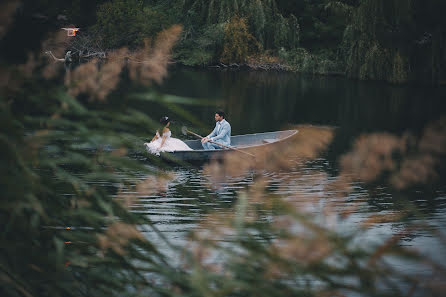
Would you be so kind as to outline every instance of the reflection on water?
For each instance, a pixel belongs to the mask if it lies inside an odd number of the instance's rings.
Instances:
[[[209,71],[185,69],[172,70],[170,76],[160,89],[163,92],[176,95],[217,100],[221,100],[220,107],[224,108],[232,125],[234,134],[252,133],[278,130],[289,124],[299,124],[306,123],[337,126],[347,129],[347,134],[369,131],[384,131],[401,132],[407,129],[418,130],[428,121],[435,120],[446,111],[446,103],[443,99],[446,93],[446,88],[430,88],[395,86],[379,83],[359,82],[337,77],[311,77],[288,73],[276,73],[241,71]],[[193,113],[208,125],[212,125],[214,106],[199,108],[193,107]]]
[[[289,73],[227,72],[184,69],[174,69],[169,78],[158,90],[163,93],[194,98],[204,98],[216,102],[215,106],[181,106],[184,110],[202,121],[204,125],[193,128],[205,135],[213,126],[213,114],[216,108],[221,107],[227,112],[234,134],[241,134],[279,130],[289,126],[302,123],[337,127],[336,135],[328,152],[319,159],[306,163],[296,171],[286,172],[261,172],[270,183],[269,190],[273,200],[275,195],[283,195],[296,206],[307,210],[320,220],[332,225],[340,230],[350,230],[373,214],[391,213],[405,208],[409,197],[420,213],[431,224],[446,231],[446,184],[434,189],[424,189],[408,194],[396,194],[383,185],[365,186],[358,183],[347,197],[329,191],[327,186],[336,179],[338,157],[349,149],[353,140],[363,132],[384,131],[400,134],[410,130],[414,134],[419,133],[427,123],[446,113],[446,103],[443,98],[446,93],[444,88],[427,89],[419,87],[393,86],[387,84],[358,82],[336,77],[308,77]],[[139,197],[133,210],[147,215],[164,234],[175,243],[182,245],[188,232],[197,226],[209,212],[231,212],[238,192],[252,184],[253,176],[226,181],[220,188],[215,188],[204,172],[202,167],[192,168],[180,167],[169,170],[175,176],[168,184],[165,190]],[[442,264],[446,264],[446,251],[427,232],[416,231],[415,236],[404,238],[406,243],[423,251]],[[402,230],[405,222],[379,223],[361,236],[362,244],[379,242]],[[338,224],[335,219],[325,215],[324,208],[328,204],[333,204],[337,213],[354,210],[348,219]],[[152,104],[141,108],[155,116],[170,115],[169,106]],[[177,119],[176,124],[180,125],[184,119]],[[172,129],[178,133],[178,127]]]
[[[297,208],[309,213],[316,219],[325,225],[340,232],[349,232],[355,229],[372,215],[377,214],[392,214],[407,207],[407,197],[394,197],[390,190],[382,186],[378,186],[371,188],[358,183],[354,185],[355,190],[347,196],[341,196],[331,192],[329,186],[337,177],[329,173],[331,165],[325,158],[320,158],[311,162],[307,162],[299,170],[287,172],[262,172],[258,173],[269,181],[268,191],[270,195],[268,199],[273,199],[277,196],[281,196]],[[169,170],[173,175],[166,188],[147,195],[140,195],[132,209],[136,212],[146,214],[153,222],[158,230],[162,232],[174,245],[185,246],[188,232],[200,227],[200,223],[212,212],[229,215],[234,211],[233,207],[238,193],[252,185],[253,177],[249,174],[244,177],[226,181],[216,190],[201,168],[188,168],[180,167]],[[433,197],[426,198],[421,191],[413,196],[412,200],[424,217],[431,225],[439,227],[444,230],[446,226],[446,189],[437,189]],[[430,233],[419,230],[403,238],[406,245],[420,249],[439,263],[445,264],[446,252],[442,243],[432,238]],[[357,237],[360,244],[372,245],[380,243],[397,233],[402,231],[408,222],[396,222],[378,223]],[[160,247],[165,248],[164,244],[153,231],[148,237],[158,243]],[[338,214],[349,212],[354,209],[347,219],[340,220]],[[415,272],[422,273],[417,266],[409,267]],[[420,217],[412,217],[411,223],[416,222]],[[402,267],[408,268],[400,263],[396,263]],[[142,176],[141,181],[147,178]]]

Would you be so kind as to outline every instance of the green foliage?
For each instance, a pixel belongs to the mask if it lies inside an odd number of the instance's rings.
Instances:
[[[188,66],[205,66],[217,62],[222,52],[224,41],[224,24],[215,24],[206,26],[201,30],[197,37],[184,40],[176,49],[174,56],[175,59]]]
[[[178,61],[187,66],[206,66],[213,63],[214,59],[214,55],[210,52],[206,50],[200,49],[193,50],[191,49],[185,48],[187,49],[180,49],[175,53],[174,58]]]
[[[214,1],[198,1],[183,1],[182,11],[185,12],[180,20],[185,26],[185,38],[180,45],[180,48],[188,49],[192,52],[196,44],[201,42],[198,40],[204,37],[209,27],[216,26],[223,26],[229,22],[236,15],[244,19],[248,31],[257,41],[263,49],[279,49],[280,47],[291,48],[295,48],[299,42],[299,25],[296,18],[292,16],[285,18],[278,11],[274,1],[268,0],[260,0],[238,1],[234,0]],[[225,45],[221,42],[220,35],[216,35],[216,44],[217,50],[213,51],[215,57],[219,57],[224,50]],[[241,60],[227,60],[229,56],[225,56],[225,62],[237,62]],[[239,45],[233,45],[234,48]],[[215,58],[211,60],[215,62]]]
[[[296,17],[294,15],[290,15],[288,18],[284,18],[280,13],[275,16],[275,20],[274,27],[272,36],[273,44],[272,48],[277,49],[293,49],[299,46],[299,39],[300,27]]]
[[[350,21],[352,12],[354,8],[359,2],[358,0],[347,1],[317,0],[307,1],[309,0],[289,1],[276,0],[279,11],[285,16],[294,15],[296,16],[301,29],[300,36],[301,46],[307,48],[319,48],[336,47],[342,40],[343,31]]]
[[[333,52],[329,50],[312,53],[303,48],[299,48],[290,51],[280,50],[279,53],[279,57],[285,61],[289,65],[293,71],[312,74],[317,74],[330,75],[337,74],[335,75],[343,74],[344,67],[339,59]]]
[[[97,23],[96,28],[101,34],[103,43],[106,47],[113,48],[119,47],[124,45],[137,44],[142,42],[142,38],[144,35],[144,18],[142,13],[143,9],[143,3],[139,0],[126,1],[122,0],[116,0],[114,1],[105,3],[99,7],[97,14]]]
[[[240,63],[245,61],[249,54],[255,53],[259,47],[257,42],[253,36],[249,32],[246,23],[245,19],[237,16],[234,16],[231,20],[225,27],[224,43],[224,47],[221,59],[222,62],[229,63],[233,62]]]
[[[127,64],[127,68],[121,72],[125,60],[121,57],[112,58],[100,65],[94,61],[63,72],[62,64],[48,64],[44,56],[30,54],[26,65],[16,65],[1,57],[2,71],[9,83],[0,85],[0,153],[0,183],[3,189],[0,207],[0,223],[3,227],[0,242],[0,296],[128,296],[142,294],[152,295],[163,290],[160,286],[157,290],[147,278],[147,273],[155,271],[167,271],[171,269],[165,258],[142,234],[148,230],[156,231],[150,221],[143,216],[129,211],[133,199],[121,193],[134,189],[142,173],[157,175],[135,156],[145,159],[141,145],[152,132],[156,122],[138,109],[146,98],[129,97],[127,93],[111,92],[122,77],[129,77],[130,65],[137,67],[142,64]],[[180,29],[176,28],[164,34],[157,49],[160,56],[166,57]],[[151,79],[163,77],[167,59],[152,58]],[[98,97],[88,93],[109,88],[100,102]],[[77,72],[86,66],[86,71],[81,74],[83,81],[76,80]],[[82,88],[75,98],[71,94],[74,87]],[[156,97],[149,89],[145,89],[149,96]],[[125,90],[128,82],[119,89]],[[177,275],[173,269],[171,276]]]
[[[56,296],[78,296],[86,290],[97,296],[105,296],[113,288],[117,294],[127,281],[123,274],[108,279],[104,276],[114,270],[109,264],[112,259],[136,279],[141,279],[140,273],[134,271],[129,260],[133,257],[146,257],[135,249],[129,253],[129,257],[121,255],[108,255],[101,259],[98,255],[101,251],[97,241],[97,235],[103,233],[101,229],[111,223],[114,216],[119,216],[123,222],[134,223],[139,221],[138,217],[129,214],[100,187],[91,186],[98,180],[118,181],[110,169],[127,168],[127,162],[112,157],[110,153],[98,147],[98,143],[128,144],[131,139],[122,140],[118,135],[98,129],[98,124],[105,120],[105,114],[99,111],[90,111],[59,90],[51,88],[44,99],[42,94],[30,97],[28,92],[35,91],[37,95],[44,90],[31,86],[27,85],[26,97],[13,99],[12,104],[6,104],[5,98],[1,97],[4,126],[14,128],[1,131],[3,157],[2,162],[2,188],[8,189],[3,195],[1,207],[1,223],[4,227],[2,237],[2,254],[1,258],[2,272],[8,279],[2,278],[2,295],[9,296],[37,295]],[[21,108],[21,104],[28,104],[30,114]],[[135,247],[143,247],[145,243],[134,241]],[[133,163],[131,169],[142,168],[137,163]],[[122,124],[122,116],[116,113],[118,120]],[[82,178],[77,177],[80,172],[84,173]],[[64,229],[69,226],[76,226],[69,230]],[[111,279],[114,285],[109,288]],[[74,244],[63,244],[69,241]]]
[[[287,44],[286,48],[292,49],[296,48],[299,46],[300,42],[300,26],[297,18],[292,14],[288,17],[288,35],[286,40]]]
[[[129,158],[129,150],[137,151],[149,127],[154,126],[151,118],[137,110],[142,103],[160,99],[152,92],[136,95],[110,94],[104,102],[87,101],[69,96],[64,86],[33,76],[25,80],[19,89],[4,91],[0,97],[1,184],[3,193],[0,209],[0,222],[3,227],[0,259],[1,267],[0,292],[2,296],[184,296],[284,296],[293,295],[318,296],[327,292],[334,294],[337,290],[372,296],[381,296],[389,293],[393,296],[404,296],[399,288],[422,285],[422,281],[400,272],[387,264],[387,257],[417,260],[429,265],[419,254],[398,244],[403,235],[393,238],[379,246],[358,247],[357,240],[366,232],[366,228],[340,233],[331,225],[322,225],[289,201],[289,197],[268,194],[268,186],[261,183],[262,175],[253,177],[253,183],[248,192],[240,191],[234,208],[224,212],[220,209],[189,237],[189,244],[195,248],[167,246],[182,260],[174,264],[130,226],[137,225],[140,230],[158,231],[145,216],[130,212],[123,203],[122,190],[135,190],[133,185],[143,173],[151,173],[138,158]],[[319,143],[329,143],[325,127],[322,137],[315,133],[299,139],[306,143],[292,143],[274,152],[262,166],[282,172],[297,164],[288,160],[288,152],[298,150],[298,158],[317,155]],[[246,160],[235,158],[228,164],[211,164],[221,172],[227,172],[222,165],[243,172]],[[163,99],[175,108],[174,102],[199,104],[183,98],[169,97]],[[408,229],[419,230],[421,223],[417,219]],[[335,215],[327,210],[323,216]],[[295,176],[287,182],[295,182]],[[148,183],[150,189],[155,185]]]
[[[167,244],[176,254],[183,256],[181,264],[170,262],[141,232],[147,231],[159,232],[147,218],[129,210],[126,205],[131,203],[122,192],[135,190],[135,184],[143,173],[155,175],[141,160],[141,145],[148,130],[154,127],[154,119],[140,111],[141,104],[159,97],[147,88],[142,96],[128,96],[127,81],[121,81],[121,90],[109,94],[104,101],[87,100],[84,96],[72,97],[60,78],[44,79],[39,71],[45,67],[38,60],[30,59],[29,64],[18,66],[2,60],[2,72],[9,81],[0,88],[0,183],[2,190],[2,202],[0,206],[0,223],[2,230],[0,241],[0,296],[228,296],[251,296],[318,295],[349,290],[359,294],[379,296],[390,293],[381,289],[383,284],[390,287],[391,296],[403,295],[398,288],[422,285],[421,281],[395,271],[387,265],[385,256],[408,258],[430,265],[422,256],[398,244],[405,232],[380,246],[363,249],[355,244],[364,230],[343,234],[315,223],[312,216],[306,215],[287,202],[287,197],[268,197],[266,189],[255,178],[252,193],[240,193],[235,210],[227,214],[212,227],[204,228],[210,238],[190,237],[197,250],[176,249]],[[316,72],[318,67],[328,69],[333,66],[323,58],[315,64],[311,62],[314,57],[303,48],[281,52],[283,57],[305,70]],[[228,32],[235,33],[239,47],[227,47],[231,59],[242,59],[246,48],[240,37],[249,38],[248,26],[242,18],[237,18],[227,25]],[[293,163],[284,157],[286,150],[277,150],[280,159],[270,159],[264,164],[284,170]],[[287,148],[293,150],[303,147],[308,150],[307,155],[315,157],[317,150],[308,145],[311,141],[322,142],[310,133],[305,139],[306,144]],[[396,55],[393,64],[396,75],[404,74],[405,57]],[[213,266],[201,256],[208,249],[221,260]],[[370,60],[386,54],[385,49],[378,47],[371,49]],[[188,102],[176,97],[164,98],[173,110],[180,110],[172,102]],[[438,134],[427,134],[435,140],[442,139],[445,125],[442,121]],[[233,159],[239,167],[247,166],[245,160]],[[202,47],[210,50],[213,44],[203,40]],[[421,224],[418,219],[410,229],[419,230]],[[428,142],[427,148],[443,149]],[[320,57],[335,58],[321,51]],[[308,280],[317,280],[317,286],[312,286]],[[370,164],[366,155],[362,164]],[[155,186],[149,182],[146,188]],[[425,290],[431,290],[429,282]]]
[[[105,3],[100,6],[97,12],[97,23],[94,27],[94,31],[98,32],[103,45],[107,48],[117,48],[123,46],[135,47],[143,44],[143,40],[148,37],[154,36],[163,29],[170,25],[170,18],[163,12],[154,7],[148,7],[144,5],[143,1],[139,0],[113,0],[115,1]]]
[[[268,0],[257,0],[239,1],[235,0],[209,1],[196,0],[184,1],[176,0],[164,1],[151,1],[144,4],[145,10],[154,14],[144,13],[145,17],[140,17],[142,9],[139,1],[130,2],[124,7],[123,1],[116,1],[102,5],[98,17],[99,23],[108,24],[113,24],[113,20],[124,18],[131,19],[131,24],[127,25],[124,19],[122,23],[125,28],[127,41],[121,39],[122,29],[106,29],[104,41],[108,46],[113,47],[119,45],[136,44],[141,43],[144,36],[152,34],[165,24],[181,23],[184,27],[184,34],[174,57],[186,65],[208,65],[218,61],[229,44],[224,40],[222,27],[229,22],[233,16],[237,15],[246,20],[247,31],[257,40],[263,50],[271,50],[276,53],[280,49],[291,50],[301,46],[318,49],[329,47],[335,49],[340,44],[344,30],[350,19],[356,1],[331,1],[327,0],[309,1],[298,1],[292,5],[282,1]],[[240,56],[233,61],[230,54],[226,54],[223,58],[227,63],[241,61]],[[148,24],[149,20],[158,20],[153,24]],[[244,48],[234,44],[234,49],[238,47]]]
[[[92,12],[98,7],[96,25],[82,32],[93,32],[94,42],[88,39],[88,44],[94,44],[94,48],[102,51],[101,46],[110,49],[126,46],[134,47],[142,44],[144,39],[173,24],[180,23],[184,28],[184,33],[176,50],[175,57],[178,61],[187,65],[207,65],[216,63],[220,60],[225,49],[231,46],[225,40],[223,28],[235,14],[245,19],[248,32],[254,37],[261,46],[261,54],[277,55],[279,50],[287,52],[297,48],[304,48],[314,56],[319,56],[321,51],[330,53],[335,59],[324,59],[316,64],[331,68],[335,63],[337,68],[342,61],[346,66],[339,70],[353,78],[383,80],[394,83],[405,83],[413,81],[421,81],[435,84],[445,80],[446,74],[446,55],[443,50],[445,44],[444,37],[446,25],[445,20],[440,12],[445,9],[445,2],[440,0],[421,1],[395,0],[386,1],[332,0],[299,0],[295,1],[273,0],[214,0],[210,1],[196,0],[158,0],[144,1],[140,0],[86,1],[76,0],[65,7],[56,1],[28,1],[24,8],[24,15],[34,15],[43,13],[51,19],[62,13],[71,20],[87,25],[92,23]],[[14,37],[24,34],[20,30],[10,35],[0,49],[9,52],[11,59],[23,47]],[[229,63],[241,60],[230,60],[231,55],[225,54],[224,60]],[[36,33],[32,38],[41,38]],[[240,46],[233,44],[234,49]]]
[[[437,49],[443,44],[446,25],[444,19],[438,15],[438,11],[446,8],[445,3],[433,0],[427,2],[421,1],[399,1],[395,0],[389,1],[362,1],[355,13],[351,25],[346,32],[343,45],[346,58],[346,68],[348,76],[363,79],[383,80],[394,83],[404,83],[416,81],[432,84],[438,83],[446,76],[445,72],[439,69],[439,65],[446,65],[446,55]]]

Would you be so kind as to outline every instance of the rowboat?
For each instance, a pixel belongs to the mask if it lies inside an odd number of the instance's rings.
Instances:
[[[185,151],[163,152],[159,153],[161,158],[168,161],[179,162],[196,162],[207,161],[213,159],[222,159],[227,153],[243,154],[239,151],[252,151],[253,149],[262,148],[268,146],[272,146],[286,141],[298,133],[298,130],[286,130],[284,131],[280,131],[270,132],[251,134],[231,136],[231,147],[238,150],[226,149],[204,150],[200,140],[188,140],[184,141],[189,147],[193,149],[192,151]],[[251,156],[247,155],[245,156],[249,158]]]

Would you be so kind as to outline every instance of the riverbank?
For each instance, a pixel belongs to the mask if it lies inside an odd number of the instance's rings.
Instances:
[[[290,72],[315,75],[340,76],[347,76],[343,65],[342,58],[336,57],[335,50],[325,50],[318,53],[310,53],[307,49],[299,48],[294,50],[288,51],[283,50],[279,51],[278,55],[261,54],[250,56],[243,63],[229,63],[217,62],[205,64],[201,63],[190,63],[190,60],[184,61],[181,59],[174,59],[175,63],[187,67],[202,69],[225,69],[261,71]]]
[[[214,65],[202,66],[193,66],[185,65],[180,63],[181,66],[185,67],[189,67],[201,69],[222,69],[244,70],[261,71],[284,72],[293,72],[297,73],[318,75],[327,76],[346,76],[346,72],[336,71],[312,72],[299,71],[299,69],[283,63],[241,63],[239,64],[235,63],[229,64],[219,63]]]

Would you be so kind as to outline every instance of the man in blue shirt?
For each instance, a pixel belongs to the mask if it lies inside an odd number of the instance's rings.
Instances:
[[[231,134],[231,127],[229,123],[225,119],[225,113],[222,111],[217,111],[215,114],[216,127],[214,129],[210,134],[202,139],[202,145],[205,150],[222,149],[224,147],[208,142],[210,141],[225,145],[226,146],[230,146],[231,142],[230,138]]]

